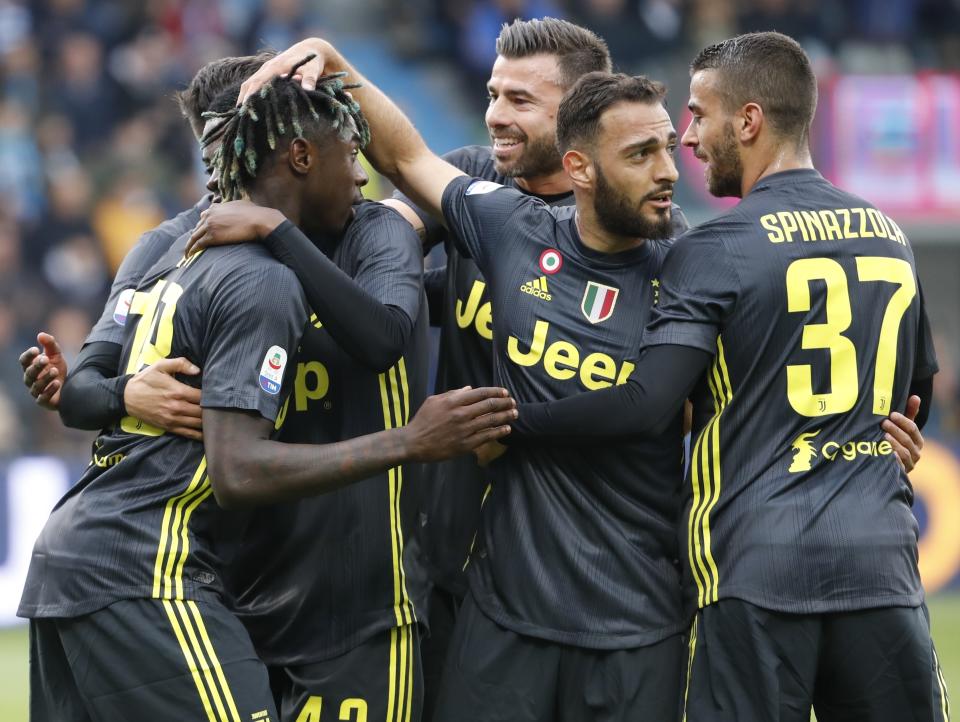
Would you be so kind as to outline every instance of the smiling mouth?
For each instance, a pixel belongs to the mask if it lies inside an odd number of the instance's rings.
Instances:
[[[493,138],[493,148],[495,152],[499,152],[506,153],[511,151],[517,147],[523,144],[522,140],[514,138]]]

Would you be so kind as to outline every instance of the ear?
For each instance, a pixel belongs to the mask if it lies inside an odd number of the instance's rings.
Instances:
[[[592,188],[594,181],[594,166],[592,161],[589,156],[578,150],[572,149],[563,154],[562,163],[565,171],[575,185],[588,188]]]
[[[297,137],[291,141],[288,150],[288,161],[292,171],[296,174],[303,175],[307,174],[316,160],[317,154],[313,144],[301,137]]]
[[[734,124],[734,128],[738,135],[740,142],[746,144],[751,142],[757,138],[764,126],[765,120],[763,110],[759,104],[751,102],[743,106],[737,113]]]

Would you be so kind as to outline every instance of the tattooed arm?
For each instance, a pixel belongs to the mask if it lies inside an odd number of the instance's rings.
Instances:
[[[465,453],[486,442],[509,434],[509,423],[516,418],[515,404],[502,388],[457,389],[428,398],[410,422],[405,426],[330,444],[290,444],[269,440],[274,424],[255,413],[209,408],[203,409],[204,441],[214,494],[220,507],[235,508],[302,498],[332,491],[403,463],[443,460]]]

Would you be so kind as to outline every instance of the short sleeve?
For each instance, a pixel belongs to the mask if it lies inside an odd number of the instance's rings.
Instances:
[[[101,315],[86,339],[85,344],[96,342],[123,343],[126,319],[130,304],[136,288],[147,272],[169,249],[178,238],[197,224],[201,211],[209,205],[209,198],[205,199],[142,235],[134,246],[123,259],[111,287],[109,296]]]
[[[428,249],[444,243],[448,237],[448,231],[438,219],[418,206],[407,196],[399,190],[395,190],[391,197],[404,203],[411,208],[420,220],[424,227],[424,240],[421,247]],[[483,164],[482,160],[484,156],[489,160],[490,152],[489,148],[478,146],[467,146],[447,152],[441,158],[470,176],[483,176]]]
[[[352,275],[355,283],[382,304],[399,308],[410,318],[411,322],[415,321],[420,311],[423,271],[423,258],[418,237],[409,224],[396,211],[372,202],[369,208],[364,208],[349,232],[356,232],[358,236],[355,243],[355,271]]]
[[[510,218],[518,208],[531,201],[529,197],[514,189],[493,182],[463,176],[452,179],[444,191],[442,201],[443,215],[459,251],[464,255],[474,259],[482,272],[487,273],[490,257],[509,223]]]
[[[919,293],[920,316],[918,325],[916,359],[914,369],[914,379],[923,380],[931,377],[938,372],[939,367],[934,345],[933,337],[928,316],[927,316],[922,288],[918,283]]]
[[[271,421],[275,420],[284,396],[281,392],[308,317],[306,300],[294,273],[280,263],[256,261],[231,273],[217,285],[209,299],[208,322],[203,343],[204,352],[201,406],[208,408],[224,408],[254,410]]]
[[[643,336],[643,346],[666,345],[689,346],[713,353],[723,324],[731,312],[739,294],[739,278],[729,261],[721,240],[710,231],[693,230],[679,239],[668,253],[660,276],[658,300]]]

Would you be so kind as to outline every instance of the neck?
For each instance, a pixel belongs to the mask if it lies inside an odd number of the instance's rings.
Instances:
[[[529,194],[540,196],[547,196],[568,193],[572,190],[572,185],[566,173],[562,168],[552,174],[534,177],[515,177],[516,185]]]
[[[592,203],[581,203],[578,198],[575,220],[580,237],[583,244],[590,249],[607,254],[613,254],[633,249],[641,246],[645,243],[645,239],[611,233],[600,224],[593,209]]]
[[[293,223],[302,229],[302,210],[298,194],[294,192],[287,184],[279,182],[272,182],[268,179],[263,179],[267,182],[258,183],[258,188],[249,192],[249,199],[257,205],[276,209]]]
[[[751,163],[745,163],[743,179],[741,185],[741,197],[746,196],[756,183],[767,176],[784,171],[807,168],[812,170],[814,167],[808,146],[804,143],[796,147],[789,143],[780,143]]]

